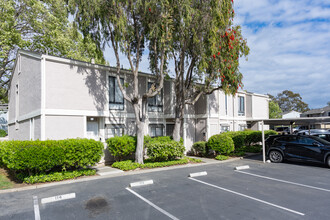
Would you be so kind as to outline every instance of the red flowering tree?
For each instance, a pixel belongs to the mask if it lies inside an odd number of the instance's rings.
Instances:
[[[175,115],[175,125],[173,133],[174,140],[180,140],[181,123],[184,116],[184,109],[187,104],[193,104],[204,94],[211,94],[214,90],[221,89],[227,94],[235,94],[240,86],[243,87],[242,80],[243,77],[239,70],[239,57],[248,55],[249,49],[246,44],[246,40],[241,36],[241,30],[239,26],[233,26],[233,20],[235,13],[233,9],[234,0],[208,0],[202,1],[185,0],[178,2],[173,0],[173,15],[174,25],[172,55],[175,65],[175,92],[176,96]]]

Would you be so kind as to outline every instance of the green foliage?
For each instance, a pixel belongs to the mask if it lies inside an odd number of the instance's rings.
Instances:
[[[262,150],[262,146],[260,145],[254,145],[252,146],[246,146],[244,149],[245,152],[254,153],[260,153]]]
[[[270,119],[277,118],[282,118],[282,114],[281,116],[282,111],[278,104],[279,103],[273,102],[275,101],[270,101],[269,104],[269,117]]]
[[[223,155],[218,155],[214,158],[217,160],[221,160],[219,161],[226,160],[230,157]]]
[[[247,130],[243,132],[247,133],[246,134],[245,145],[247,146],[251,146],[251,145],[262,141],[262,132],[260,131]]]
[[[201,156],[206,156],[208,155],[208,151],[209,151],[207,146],[207,142],[203,141],[199,141],[201,142],[195,142],[192,146],[192,151],[194,155]]]
[[[308,104],[302,101],[302,98],[299,93],[295,93],[289,90],[285,90],[280,93],[278,93],[276,97],[273,97],[272,101],[276,102],[279,106],[282,111],[285,112],[291,111],[293,110],[299,112],[304,112],[309,110]]]
[[[230,136],[233,140],[234,141],[235,149],[243,147],[245,145],[246,133],[245,131],[238,131],[234,132],[230,131],[232,132],[226,132],[226,134]]]
[[[0,143],[0,157],[7,168],[23,173],[34,174],[49,172],[53,170],[60,169],[66,170],[67,169],[84,167],[93,165],[101,159],[104,147],[102,143],[94,140],[82,139],[67,139],[57,141],[53,140],[41,141],[4,141]]]
[[[0,21],[0,86],[3,90],[0,90],[0,99],[6,103],[7,95],[8,83],[11,77],[15,61],[16,54],[18,49],[22,49],[45,53],[58,56],[88,61],[92,58],[96,58],[96,63],[105,64],[102,51],[100,51],[87,35],[85,39],[69,21],[68,16],[68,8],[65,1],[55,0],[40,1],[30,0],[1,0],[0,5],[1,12]]]
[[[4,137],[7,136],[7,132],[4,130],[0,129],[0,137]]]
[[[176,159],[176,158],[185,156],[184,155],[185,147],[184,148],[183,143],[174,141],[173,140],[169,141],[154,140],[145,144],[145,146],[147,149],[147,156],[153,161],[163,161]]]
[[[131,160],[116,162],[113,165],[112,163],[112,167],[120,169],[126,171],[130,170],[134,170],[138,168],[144,169],[145,168],[151,168],[164,167],[176,165],[185,164],[190,163],[188,162],[198,163],[202,162],[201,160],[185,157],[183,159],[179,159],[175,160],[160,162],[156,162],[149,160],[145,160],[145,163],[143,164],[136,163]]]
[[[226,154],[231,152],[234,151],[234,143],[232,139],[228,134],[224,133],[220,134],[211,136],[209,139],[207,143],[207,144],[210,148],[211,149],[215,151],[219,154]]]
[[[277,135],[278,133],[276,131],[272,130],[266,130],[265,132],[264,130],[265,139],[266,139],[271,135]]]
[[[134,154],[136,149],[136,137],[125,135],[120,137],[118,136],[111,138],[107,139],[106,144],[107,142],[109,152],[114,156],[116,161],[119,161],[126,157]]]
[[[96,174],[96,171],[92,169],[81,169],[83,170],[68,171],[58,172],[54,172],[47,174],[41,174],[37,175],[27,176],[21,173],[17,175],[17,178],[26,183],[30,184],[39,183],[49,182],[58,181],[69,179],[73,179],[82,176],[91,176]]]
[[[12,188],[13,184],[6,176],[0,173],[0,190],[5,189],[7,189]]]

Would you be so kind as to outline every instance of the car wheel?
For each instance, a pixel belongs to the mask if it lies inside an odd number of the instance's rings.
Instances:
[[[328,156],[326,160],[326,164],[329,168],[330,166],[330,156]]]
[[[282,153],[276,150],[272,150],[271,152],[270,150],[269,157],[270,161],[274,163],[281,163],[283,161],[283,157]]]

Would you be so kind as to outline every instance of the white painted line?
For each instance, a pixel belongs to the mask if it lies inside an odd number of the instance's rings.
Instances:
[[[244,165],[246,166],[241,166],[235,167],[235,170],[240,170],[249,169],[250,168],[249,165]]]
[[[292,182],[279,179],[263,176],[259,175],[246,172],[242,171],[237,171],[237,172],[253,176],[257,177],[271,180],[285,183],[295,185],[304,187],[314,189],[323,191],[328,192],[330,192],[330,190],[328,189],[321,188],[308,185]]]
[[[180,220],[174,216],[161,208],[156,205],[150,201],[140,195],[134,191],[127,187],[126,190],[127,190],[145,202],[156,209],[170,218],[174,220]]]
[[[63,200],[71,199],[76,198],[76,194],[75,193],[71,193],[69,194],[57,195],[57,196],[45,198],[41,199],[41,203],[44,204],[48,203],[55,202]]]
[[[34,208],[35,220],[40,220],[41,218],[40,219],[40,214],[39,207],[38,198],[37,196],[33,196]]]
[[[205,171],[202,172],[192,173],[189,174],[189,177],[194,177],[203,176],[207,175],[207,172]]]
[[[298,215],[304,216],[306,214],[290,209],[286,208],[282,206],[277,205],[266,201],[249,196],[244,194],[240,193],[227,189],[214,185],[209,183],[192,178],[188,178],[190,179],[215,188],[228,192],[253,200],[257,201],[261,203],[265,204],[281,209],[285,210],[289,212],[291,212]]]
[[[142,186],[147,185],[153,184],[153,180],[145,180],[147,181],[133,182],[132,184],[131,182],[129,186],[132,187]]]

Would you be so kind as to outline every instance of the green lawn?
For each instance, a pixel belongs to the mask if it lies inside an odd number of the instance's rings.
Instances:
[[[4,175],[0,173],[0,190],[4,189],[8,189],[13,187],[13,183]]]

